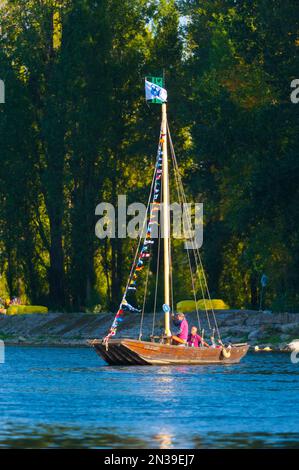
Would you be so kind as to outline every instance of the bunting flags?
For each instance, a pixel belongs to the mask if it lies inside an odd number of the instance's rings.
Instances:
[[[123,299],[122,304],[122,308],[125,310],[129,311],[136,312],[140,313],[141,311],[141,310],[134,307],[128,303],[126,299]]]
[[[150,248],[154,244],[154,240],[152,237],[152,225],[159,225],[157,218],[160,207],[161,187],[162,165],[162,160],[163,156],[162,147],[164,140],[164,136],[162,133],[160,136],[155,171],[155,172],[152,202],[150,210],[149,220],[147,226],[146,234],[140,251],[133,266],[126,290],[109,332],[103,341],[107,344],[110,337],[115,336],[118,326],[123,320],[123,315],[124,311],[141,312],[141,310],[133,306],[127,302],[126,297],[128,291],[136,291],[138,286],[137,282],[139,273],[143,271],[146,262],[150,259],[151,255]]]

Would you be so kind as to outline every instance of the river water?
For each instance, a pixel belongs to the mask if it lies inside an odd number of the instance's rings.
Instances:
[[[299,364],[292,364],[289,354],[267,353],[250,353],[239,365],[207,366],[138,367],[107,367],[92,349],[77,348],[23,347],[6,347],[6,359],[4,364],[0,364],[1,377],[0,420],[0,447],[29,448],[47,447],[96,448],[230,448],[299,447]]]

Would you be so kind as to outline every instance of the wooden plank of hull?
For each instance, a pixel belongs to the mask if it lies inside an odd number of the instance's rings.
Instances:
[[[108,350],[101,340],[94,340],[90,342],[98,354],[110,365],[165,365],[192,364],[196,365],[207,364],[227,364],[238,363],[247,353],[249,346],[246,344],[232,346],[231,350],[231,354],[229,358],[224,358],[220,349],[215,348],[189,348],[150,342],[129,339],[109,340]]]

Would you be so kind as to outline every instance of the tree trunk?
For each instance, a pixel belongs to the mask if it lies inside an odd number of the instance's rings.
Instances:
[[[251,304],[251,308],[255,310],[256,309],[258,308],[258,293],[257,278],[256,273],[252,273],[250,276],[250,290]]]
[[[64,255],[62,241],[62,221],[58,219],[53,218],[50,222],[51,225],[50,230],[51,237],[50,256],[49,281],[49,288],[50,304],[54,307],[61,307],[65,306],[66,301],[65,296],[65,285],[64,262]]]

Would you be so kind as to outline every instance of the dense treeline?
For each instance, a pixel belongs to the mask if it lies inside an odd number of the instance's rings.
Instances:
[[[113,308],[125,283],[135,245],[132,241],[119,238],[101,241],[95,237],[95,207],[101,200],[116,204],[118,194],[126,194],[129,201],[146,201],[156,147],[160,116],[158,106],[148,107],[143,99],[143,77],[147,74],[161,74],[164,68],[169,96],[169,119],[177,154],[183,169],[185,186],[193,200],[205,202],[205,222],[203,254],[212,296],[222,298],[234,307],[258,306],[259,280],[263,272],[268,274],[267,306],[272,308],[295,309],[299,307],[299,211],[298,106],[290,102],[290,81],[298,76],[299,14],[297,2],[290,0],[209,0],[202,1],[144,0],[59,0],[11,0],[2,3],[0,23],[0,76],[6,83],[6,103],[0,106],[1,163],[0,168],[0,295],[21,295],[32,303],[44,303],[54,308],[87,309],[99,304],[104,308]],[[189,298],[185,271],[188,267],[177,254],[175,266],[177,277],[176,295],[181,298]]]

